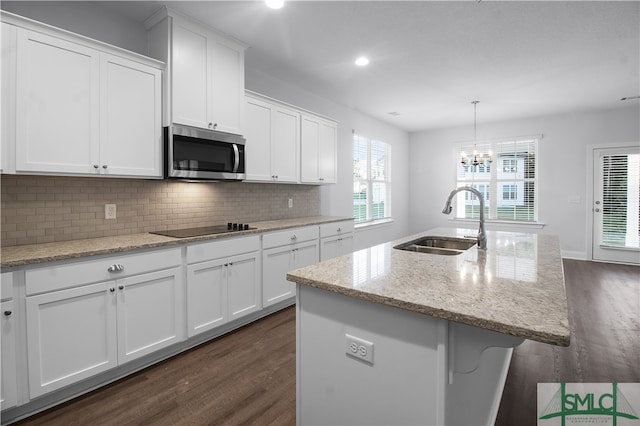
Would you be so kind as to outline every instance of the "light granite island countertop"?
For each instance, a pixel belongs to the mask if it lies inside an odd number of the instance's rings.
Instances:
[[[486,251],[473,247],[455,256],[412,252],[394,249],[398,245],[428,235],[462,238],[476,235],[476,229],[438,228],[289,272],[286,278],[298,284],[297,314],[298,424],[492,424],[495,420],[513,348],[527,339],[567,347],[571,341],[559,239],[555,236],[521,233],[488,231]]]

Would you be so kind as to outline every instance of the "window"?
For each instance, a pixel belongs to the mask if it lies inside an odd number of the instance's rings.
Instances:
[[[355,222],[366,222],[390,217],[390,160],[391,148],[389,144],[371,139],[354,133],[353,138],[353,181],[354,185],[353,196],[353,214]]]
[[[496,220],[526,222],[537,222],[537,137],[527,137],[508,140],[488,141],[476,144],[478,152],[492,152],[492,163],[486,159],[476,166],[468,164],[464,165],[458,161],[456,187],[469,186],[476,188],[485,196],[485,217],[489,220]],[[465,191],[457,194],[455,218],[466,219],[479,219],[479,202],[474,194]],[[456,159],[460,158],[462,152],[469,152],[474,150],[473,143],[457,147]],[[497,167],[491,167],[493,163]]]
[[[503,200],[516,200],[517,198],[517,185],[509,184],[505,185],[502,185]]]

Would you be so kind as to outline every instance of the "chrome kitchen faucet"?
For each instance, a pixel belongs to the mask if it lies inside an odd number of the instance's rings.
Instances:
[[[471,192],[477,196],[479,200],[480,204],[479,227],[478,235],[477,236],[478,248],[486,250],[487,246],[485,229],[484,220],[484,198],[482,194],[477,189],[468,186],[464,186],[452,190],[447,199],[444,207],[442,213],[447,215],[451,213],[452,210],[451,201],[454,195],[459,192],[463,191],[467,191]]]

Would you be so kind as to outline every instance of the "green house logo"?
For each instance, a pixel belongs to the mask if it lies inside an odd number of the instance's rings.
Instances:
[[[573,424],[581,424],[590,423],[618,425],[619,420],[634,421],[631,423],[640,425],[640,418],[627,398],[620,389],[617,383],[607,384],[598,383],[572,384],[568,390],[567,383],[560,383],[558,389],[553,395],[538,418],[538,425],[547,424],[543,420],[555,419],[560,420],[560,424],[564,426],[568,423]],[[637,405],[638,391],[640,384],[628,384],[635,387],[632,400]],[[540,403],[540,385],[554,385],[552,384],[539,384],[538,398]]]

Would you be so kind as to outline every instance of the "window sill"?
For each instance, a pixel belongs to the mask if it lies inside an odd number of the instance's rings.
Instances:
[[[520,228],[537,229],[543,229],[546,225],[545,223],[537,222],[514,222],[510,221],[490,220],[485,220],[485,227],[492,229],[516,229]],[[461,224],[478,225],[478,219],[464,219],[450,218],[449,221],[457,224]]]
[[[387,226],[391,225],[394,222],[392,218],[386,218],[384,219],[380,219],[376,220],[357,223],[356,222],[354,226],[356,231],[361,230],[365,230],[378,227]]]

